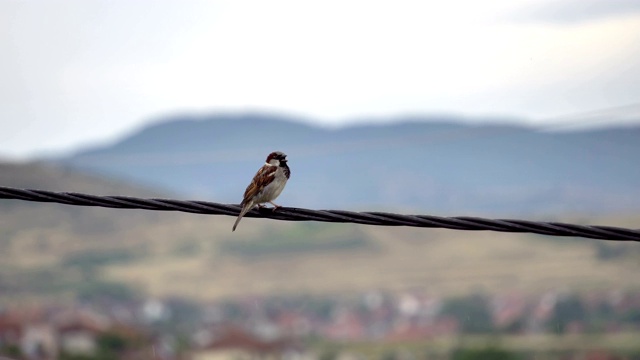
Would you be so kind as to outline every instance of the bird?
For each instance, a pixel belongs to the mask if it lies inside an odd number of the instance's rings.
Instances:
[[[290,176],[291,172],[286,159],[287,155],[280,151],[273,151],[267,157],[265,163],[257,172],[251,182],[246,189],[241,203],[242,209],[238,217],[233,226],[232,231],[235,231],[237,226],[244,215],[256,206],[262,207],[264,203],[271,203],[274,207],[274,211],[281,206],[273,202],[282,192]]]

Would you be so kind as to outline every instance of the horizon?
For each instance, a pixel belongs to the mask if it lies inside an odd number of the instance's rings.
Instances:
[[[183,121],[194,121],[199,122],[217,120],[224,117],[236,118],[250,116],[264,117],[270,120],[280,121],[303,125],[318,129],[333,130],[338,130],[347,128],[373,126],[389,126],[405,124],[447,124],[467,126],[505,126],[545,132],[578,132],[605,129],[633,128],[640,126],[640,116],[637,120],[603,121],[599,118],[594,121],[572,120],[570,116],[562,117],[559,122],[548,124],[541,124],[517,117],[481,116],[476,117],[442,113],[438,114],[402,114],[387,116],[362,116],[344,120],[339,123],[327,123],[311,117],[275,111],[246,110],[242,111],[213,111],[206,112],[170,112],[162,116],[150,117],[148,121],[135,125],[124,131],[102,139],[96,140],[80,141],[67,147],[58,149],[36,149],[26,154],[14,156],[0,152],[0,161],[17,163],[44,160],[65,157],[93,148],[108,147],[134,135],[153,127],[167,123]],[[640,109],[640,103],[636,106]]]

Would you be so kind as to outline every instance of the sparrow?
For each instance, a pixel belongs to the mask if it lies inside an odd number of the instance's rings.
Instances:
[[[273,202],[280,194],[284,188],[290,176],[290,169],[287,164],[287,155],[280,151],[276,151],[269,154],[263,166],[258,170],[250,184],[246,188],[243,199],[241,203],[242,209],[238,217],[233,226],[233,232],[244,215],[256,206],[261,207],[263,203],[269,203],[274,206],[274,210],[281,207]]]

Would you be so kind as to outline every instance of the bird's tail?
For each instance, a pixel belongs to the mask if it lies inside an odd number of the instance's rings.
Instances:
[[[233,226],[232,231],[232,232],[235,231],[237,226],[242,218],[247,212],[253,208],[254,204],[253,203],[249,203],[244,206],[243,207],[240,213]]]

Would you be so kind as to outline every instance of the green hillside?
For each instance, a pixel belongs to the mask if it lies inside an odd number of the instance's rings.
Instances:
[[[434,294],[449,295],[481,291],[489,292],[515,290],[531,293],[553,289],[639,289],[640,281],[635,274],[640,263],[640,246],[636,244],[496,233],[390,227],[377,227],[341,224],[295,223],[246,218],[235,233],[231,233],[232,217],[195,215],[134,210],[118,210],[1,200],[0,208],[0,302],[13,303],[22,299],[67,299],[105,295],[123,297],[145,294],[160,296],[181,296],[203,300],[246,294],[298,293],[319,294],[351,293],[374,289],[391,290],[421,289]],[[0,166],[0,185],[116,195],[158,196],[153,192],[41,165],[4,164]],[[636,227],[640,219],[638,215],[595,219],[572,214],[562,220]]]

